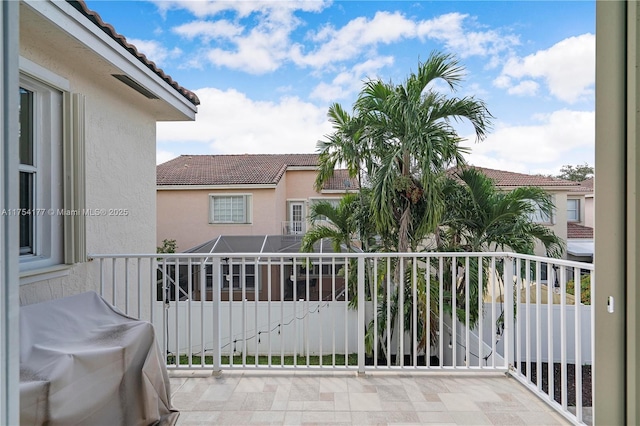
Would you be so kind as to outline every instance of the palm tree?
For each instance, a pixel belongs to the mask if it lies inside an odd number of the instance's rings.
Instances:
[[[352,252],[357,239],[358,231],[358,225],[356,221],[356,211],[358,208],[358,196],[355,194],[346,194],[336,206],[327,201],[322,201],[312,204],[309,217],[313,225],[304,236],[302,240],[301,249],[302,252],[313,252],[314,248],[314,244],[322,239],[330,239],[335,252],[341,252],[343,245],[347,251]],[[326,218],[326,223],[318,223],[320,218]]]
[[[341,166],[346,167],[351,178],[357,177],[361,188],[365,170],[370,163],[370,156],[368,155],[364,132],[364,127],[362,121],[346,112],[340,104],[335,103],[330,106],[327,115],[335,132],[326,136],[326,140],[317,141],[317,149],[320,153],[319,160],[319,169],[315,184],[316,190],[321,190],[325,182],[333,176],[336,167]]]
[[[303,237],[301,247],[301,252],[313,252],[315,243],[323,239],[329,239],[332,243],[334,252],[341,252],[343,248],[348,252],[352,252],[361,248],[363,241],[368,241],[371,237],[371,229],[367,224],[368,209],[364,209],[359,201],[362,196],[351,193],[345,195],[336,206],[326,200],[318,202],[311,206],[309,217],[313,225]],[[349,289],[349,294],[356,294],[357,288],[357,269],[355,261],[349,269],[351,275],[349,281],[354,287]],[[364,296],[369,300],[374,293],[373,280],[367,278],[373,275],[368,263],[365,278],[369,284],[368,293]],[[355,297],[351,299],[350,305],[355,308],[357,301]]]
[[[549,194],[539,187],[520,187],[510,191],[503,191],[497,188],[493,181],[477,169],[471,168],[463,168],[456,172],[453,178],[449,178],[445,185],[446,212],[441,222],[439,233],[441,250],[478,252],[510,249],[519,253],[533,254],[536,242],[542,243],[549,257],[561,257],[564,247],[564,242],[547,227],[532,220],[532,216],[538,209],[544,214],[550,217],[553,213],[554,205]]]
[[[463,154],[467,151],[459,146],[461,139],[452,123],[458,121],[467,121],[472,124],[477,140],[483,140],[490,125],[491,115],[483,102],[473,97],[449,97],[432,90],[433,83],[437,80],[442,80],[454,91],[463,78],[463,69],[452,55],[432,53],[426,62],[419,64],[418,73],[411,73],[402,85],[396,85],[376,80],[367,82],[355,104],[356,115],[365,128],[364,139],[370,145],[368,149],[373,158],[371,168],[373,216],[379,231],[384,232],[392,228],[397,236],[397,252],[406,252],[426,235],[435,230],[444,210],[444,203],[439,178],[450,165],[464,164]],[[422,210],[419,216],[415,214],[417,208]]]
[[[327,113],[335,131],[317,145],[320,155],[320,168],[316,184],[317,189],[331,176],[337,165],[346,165],[351,175],[359,177],[361,185],[364,179],[372,183],[371,210],[378,233],[383,236],[392,235],[396,236],[395,250],[405,253],[428,233],[434,231],[444,210],[439,179],[449,165],[463,164],[465,150],[458,145],[461,140],[452,124],[456,121],[471,122],[478,140],[483,139],[490,125],[491,115],[483,102],[472,97],[448,97],[433,90],[432,85],[437,80],[443,80],[452,91],[458,88],[463,76],[463,69],[452,55],[432,53],[426,62],[419,64],[418,73],[412,73],[400,86],[374,79],[366,83],[354,106],[354,112],[351,116],[338,104],[332,105]]]
[[[369,145],[366,140],[364,124],[360,119],[347,113],[340,104],[335,103],[330,106],[327,114],[335,132],[326,136],[326,140],[318,141],[317,146],[319,153],[319,168],[315,183],[316,190],[320,191],[327,180],[333,177],[335,168],[346,167],[350,178],[357,177],[358,182],[360,206],[357,210],[359,218],[357,222],[359,233],[361,237],[360,246],[365,251],[369,250],[369,240],[368,236],[372,234],[368,212],[369,199],[367,191],[363,183],[371,167],[372,157],[368,149]]]
[[[366,83],[355,104],[353,115],[349,115],[338,105],[333,105],[328,114],[336,130],[320,146],[321,167],[317,184],[328,178],[338,163],[346,164],[350,171],[364,175],[372,185],[370,211],[378,233],[386,243],[394,241],[392,248],[399,252],[407,252],[417,246],[427,234],[434,232],[444,211],[441,178],[450,165],[464,164],[464,149],[459,146],[461,138],[452,124],[457,121],[468,121],[473,126],[477,140],[483,140],[490,125],[491,115],[483,102],[473,97],[448,97],[433,90],[433,82],[441,80],[453,91],[457,89],[463,77],[463,69],[452,55],[432,53],[426,62],[419,64],[418,73],[412,73],[400,86],[374,79]],[[386,289],[394,295],[404,278],[400,276],[400,268],[395,264],[393,289]]]
[[[539,187],[522,187],[509,191],[503,191],[497,188],[493,181],[477,169],[464,167],[445,180],[444,189],[446,204],[446,210],[436,235],[438,250],[450,252],[460,251],[475,252],[485,252],[511,250],[519,253],[533,254],[537,241],[543,244],[549,257],[561,257],[564,247],[564,242],[547,227],[533,221],[532,216],[538,209],[545,214],[551,216],[554,206],[549,194]],[[477,300],[480,291],[485,292],[486,288],[477,288],[479,270],[478,259],[470,259],[470,300]],[[457,297],[457,306],[463,306],[465,298],[464,277],[460,277],[456,289],[447,284],[445,298]],[[468,314],[471,327],[475,325],[478,318],[478,308],[473,303]],[[486,276],[481,282],[488,283],[489,265],[484,263],[482,270]],[[464,322],[467,314],[463,310],[457,312],[458,319]],[[444,283],[451,283],[451,277],[446,275]],[[451,271],[451,267],[444,270]]]

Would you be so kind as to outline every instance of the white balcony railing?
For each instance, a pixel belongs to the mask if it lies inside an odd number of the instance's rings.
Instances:
[[[153,322],[170,369],[300,369],[374,371],[508,372],[573,422],[582,423],[590,411],[594,332],[592,300],[594,290],[593,265],[510,253],[304,254],[227,253],[214,254],[92,255],[99,271],[101,295],[125,313]]]

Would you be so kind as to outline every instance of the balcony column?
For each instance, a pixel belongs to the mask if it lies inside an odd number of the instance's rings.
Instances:
[[[0,424],[19,424],[19,321],[18,234],[18,217],[4,214],[0,219]],[[0,69],[0,131],[1,135],[0,166],[0,209],[13,209],[18,207],[18,188],[14,181],[18,173],[18,107],[18,42],[19,3],[12,1],[2,1],[0,5],[0,53],[3,59]]]
[[[594,314],[595,318],[594,367],[594,424],[638,424],[640,420],[640,407],[638,403],[639,366],[638,333],[639,305],[638,288],[639,227],[637,212],[639,205],[638,192],[640,188],[639,157],[637,146],[639,117],[638,68],[638,4],[633,1],[596,2],[596,170],[595,191],[597,195],[595,219],[595,265]]]
[[[640,151],[638,147],[638,140],[640,132],[640,47],[637,43],[640,39],[640,7],[636,1],[628,1],[627,6],[627,106],[626,141],[627,159],[626,222],[626,300],[625,308],[626,312],[626,361],[625,365],[626,385],[626,424],[640,424],[640,407],[638,403],[640,396],[640,342],[638,338],[640,333],[640,228],[640,219],[638,213],[640,206],[640,198],[638,194],[640,187]]]

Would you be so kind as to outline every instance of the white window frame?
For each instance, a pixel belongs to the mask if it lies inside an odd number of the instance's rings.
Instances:
[[[339,204],[342,198],[343,197],[324,197],[322,198],[311,198],[310,201],[310,211],[314,204],[324,201],[331,203],[335,208]],[[316,221],[326,221],[328,220],[324,215],[317,217]]]
[[[209,194],[209,224],[252,224],[252,194]],[[244,209],[243,217],[241,221],[231,220],[224,220],[216,219],[214,203],[218,200],[224,198],[242,198]]]
[[[567,221],[570,222],[580,222],[581,216],[581,212],[580,210],[581,206],[580,199],[569,198],[568,200],[567,198]],[[574,212],[575,210],[575,216],[571,218],[570,212]],[[575,208],[570,208],[570,204],[572,204],[575,203]]]
[[[543,215],[543,214],[540,208],[540,205],[534,202],[531,202],[535,210],[534,212],[529,214],[529,218],[535,223],[547,225],[554,225],[554,213],[553,210],[550,216]]]
[[[20,270],[24,271],[45,268],[64,263],[64,215],[55,214],[64,208],[63,195],[63,92],[43,82],[21,73],[20,78],[20,88],[32,92],[33,106],[32,116],[33,166],[19,164],[19,171],[33,173],[33,190],[31,204],[32,209],[22,209],[17,213],[22,217],[29,217],[32,221],[31,230],[32,234],[31,253],[20,253]]]
[[[67,265],[87,261],[85,216],[81,214],[65,215],[65,211],[83,212],[85,208],[85,96],[70,92],[68,80],[25,58],[19,57],[20,70],[19,81],[20,87],[34,92],[34,137],[35,159],[38,163],[33,207],[37,210],[31,212],[34,222],[34,253],[20,255],[20,284],[26,284],[65,275],[69,272]],[[28,167],[21,165],[18,169],[25,171]]]

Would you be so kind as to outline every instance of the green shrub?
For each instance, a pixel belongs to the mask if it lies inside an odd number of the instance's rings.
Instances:
[[[590,283],[591,285],[590,274],[586,274],[581,276],[580,295],[581,303],[589,306],[591,302]],[[568,280],[566,287],[567,294],[575,295],[574,285],[575,286],[574,280]]]
[[[175,239],[164,239],[162,243],[162,246],[157,247],[157,253],[175,253],[177,249],[177,243]]]

